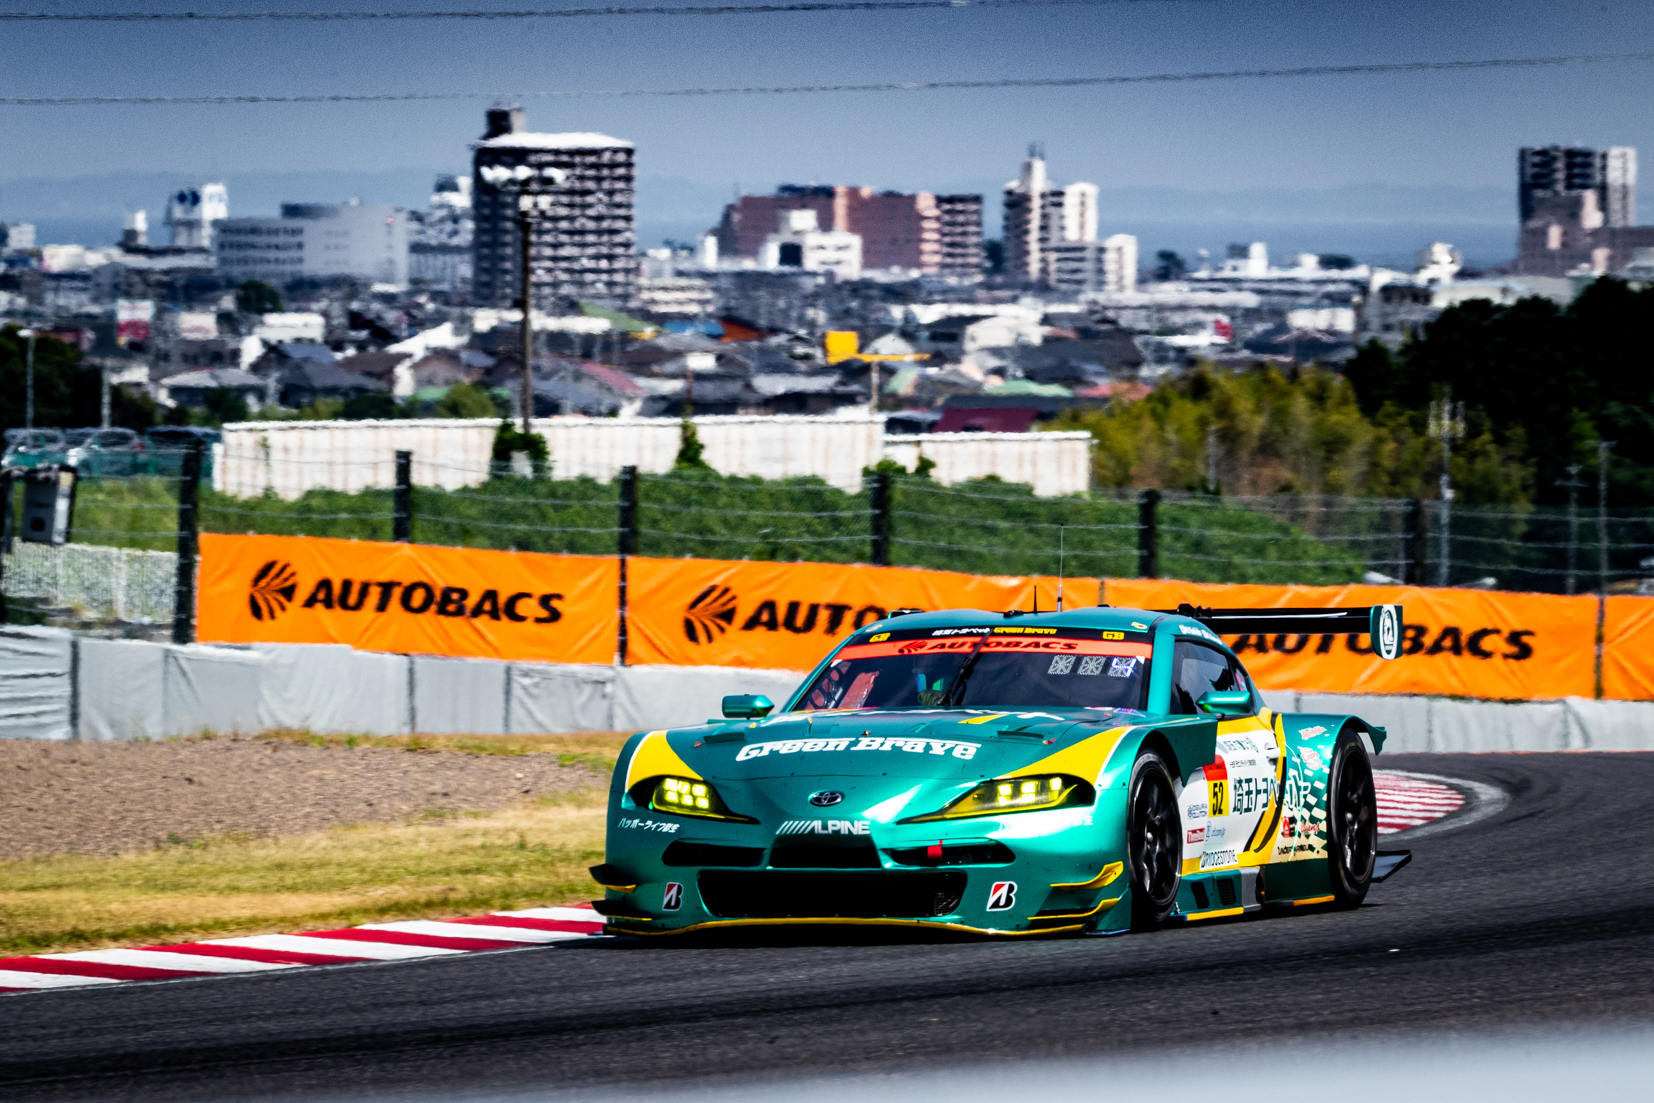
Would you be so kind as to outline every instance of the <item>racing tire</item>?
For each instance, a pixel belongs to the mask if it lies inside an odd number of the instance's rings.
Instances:
[[[1362,903],[1370,887],[1376,854],[1377,830],[1376,798],[1371,763],[1364,746],[1355,732],[1347,728],[1337,737],[1327,780],[1327,854],[1330,887],[1337,907],[1356,908]]]
[[[1175,903],[1180,883],[1182,854],[1181,822],[1172,775],[1163,759],[1153,751],[1143,751],[1134,764],[1128,789],[1126,833],[1128,874],[1131,897],[1131,929],[1150,930],[1165,924]]]

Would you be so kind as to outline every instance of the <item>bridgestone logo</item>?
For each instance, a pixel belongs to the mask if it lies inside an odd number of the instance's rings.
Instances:
[[[812,753],[826,751],[883,751],[898,750],[913,754],[928,753],[938,755],[952,754],[956,759],[972,759],[981,744],[970,742],[900,737],[874,737],[864,736],[856,739],[847,738],[786,740],[744,746],[736,755],[737,762],[774,754]]]

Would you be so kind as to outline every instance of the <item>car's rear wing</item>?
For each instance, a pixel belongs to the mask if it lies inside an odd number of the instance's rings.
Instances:
[[[1313,634],[1370,634],[1374,653],[1382,659],[1395,659],[1399,656],[1402,632],[1402,605],[1394,604],[1347,608],[1291,608],[1214,609],[1183,603],[1174,610],[1156,611],[1196,619],[1221,636],[1256,633]]]

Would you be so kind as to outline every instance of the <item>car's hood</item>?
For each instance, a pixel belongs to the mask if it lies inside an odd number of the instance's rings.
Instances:
[[[1010,710],[905,708],[790,713],[755,722],[739,721],[668,732],[667,741],[686,764],[707,779],[754,780],[774,778],[875,777],[957,780],[991,777],[1029,764],[1101,732],[1143,722],[1144,714],[1131,710],[1081,708]]]

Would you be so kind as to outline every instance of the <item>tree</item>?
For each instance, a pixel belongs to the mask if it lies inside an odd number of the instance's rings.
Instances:
[[[1155,271],[1156,279],[1163,282],[1181,279],[1187,272],[1186,264],[1182,257],[1174,250],[1158,250],[1156,255],[1158,263]]]
[[[990,274],[998,274],[1004,271],[1004,244],[1002,240],[996,239],[990,239],[982,242],[984,266],[986,272]]]
[[[711,466],[704,460],[704,447],[699,440],[697,430],[692,420],[687,416],[682,419],[680,427],[680,447],[673,466],[674,471],[712,470]]]
[[[252,314],[279,313],[284,310],[280,294],[274,287],[257,280],[249,280],[239,286],[236,295],[236,305],[238,310]]]
[[[509,418],[502,417],[493,443],[492,458],[497,470],[507,470],[515,454],[523,453],[528,456],[534,474],[538,477],[549,477],[551,467],[548,446],[543,436],[536,433],[525,433],[515,427]]]
[[[73,345],[42,334],[36,338],[34,424],[38,427],[67,428],[99,425],[101,416],[101,373],[83,366],[80,351]],[[19,327],[8,325],[0,328],[0,427],[13,428],[24,426],[26,405],[27,339],[19,336]],[[111,424],[141,431],[156,424],[156,406],[146,393],[118,385],[111,390]]]
[[[377,391],[353,396],[345,402],[340,414],[344,420],[386,420],[398,418],[400,411],[394,396],[387,392]]]
[[[435,416],[449,418],[491,418],[499,416],[499,411],[486,388],[463,382],[451,386],[446,395],[436,404]]]

